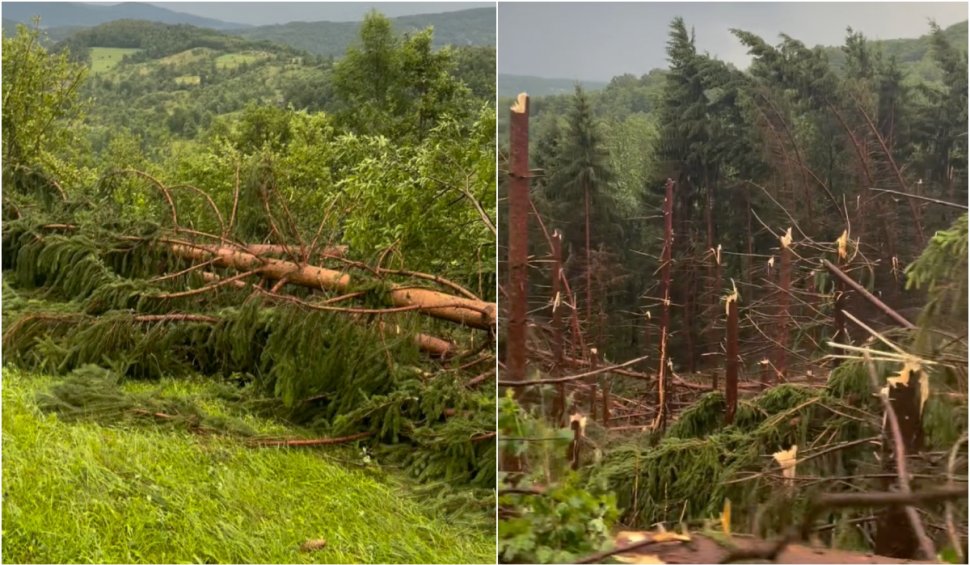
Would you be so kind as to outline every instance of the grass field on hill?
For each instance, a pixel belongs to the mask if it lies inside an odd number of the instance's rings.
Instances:
[[[91,73],[96,74],[107,72],[119,64],[124,56],[133,54],[141,51],[140,49],[126,48],[102,47],[93,47],[90,52],[91,64]]]

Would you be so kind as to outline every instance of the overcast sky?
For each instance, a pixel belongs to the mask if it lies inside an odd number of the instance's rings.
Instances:
[[[842,45],[848,26],[873,39],[917,37],[929,31],[928,20],[932,19],[944,27],[967,19],[968,3],[941,3],[919,2],[895,3],[813,3],[756,2],[704,3],[675,2],[653,3],[500,3],[498,14],[498,71],[502,73],[583,80],[606,80],[624,73],[643,74],[654,68],[667,66],[665,50],[669,23],[676,16],[682,16],[689,27],[695,28],[697,49],[743,68],[750,62],[743,48],[729,31],[731,27],[753,32],[776,44],[779,33],[785,33],[810,45]]]
[[[155,5],[176,11],[236,23],[259,25],[287,23],[293,21],[360,21],[369,10],[376,8],[389,17],[405,15],[454,11],[473,8],[488,7],[494,8],[495,3],[450,1],[446,3],[434,2],[223,2],[150,2]]]

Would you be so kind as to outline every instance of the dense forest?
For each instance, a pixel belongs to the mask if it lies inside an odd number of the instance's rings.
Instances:
[[[24,562],[489,562],[494,557],[495,413],[494,383],[495,277],[495,170],[494,48],[435,47],[433,29],[397,34],[387,18],[372,12],[340,58],[324,57],[189,26],[125,20],[86,29],[47,50],[37,28],[23,26],[3,38],[3,386],[4,558]]]
[[[802,562],[814,552],[824,562],[864,562],[848,550],[880,553],[879,561],[917,558],[958,562],[966,556],[967,280],[967,65],[965,22],[944,31],[933,24],[920,40],[872,42],[850,29],[841,48],[809,47],[785,34],[777,45],[744,30],[731,31],[753,58],[745,71],[698,51],[686,21],[674,19],[667,40],[668,69],[614,78],[603,90],[500,102],[500,218],[500,274],[504,333],[500,342],[500,559],[509,562],[596,562],[614,557],[625,562],[711,562],[752,559]],[[898,487],[902,497],[938,496],[915,510],[879,498]]]

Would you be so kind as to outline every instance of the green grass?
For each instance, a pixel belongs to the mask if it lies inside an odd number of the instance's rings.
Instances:
[[[160,64],[175,66],[185,65],[209,58],[213,55],[213,50],[206,48],[193,48],[161,58],[156,61]]]
[[[109,71],[120,63],[124,56],[134,54],[142,49],[128,48],[98,47],[94,47],[90,49],[91,69],[92,74],[97,74]]]
[[[214,60],[218,69],[230,69],[235,68],[245,63],[251,63],[260,61],[270,56],[265,53],[243,52],[245,53],[229,53],[221,55]]]
[[[183,75],[175,78],[175,82],[179,85],[184,85],[197,86],[201,84],[201,77],[198,75]]]
[[[220,436],[199,436],[152,427],[102,426],[92,422],[68,423],[38,410],[34,398],[57,380],[3,368],[3,562],[232,562],[237,563],[374,562],[495,562],[494,538],[488,532],[431,519],[420,503],[386,475],[351,465],[361,459],[351,447],[317,450],[245,447],[239,440]],[[126,385],[128,392],[153,390],[172,396],[191,396],[209,413],[241,418],[261,434],[294,433],[279,423],[244,414],[219,399],[213,386],[203,381],[166,380],[156,385],[142,383]],[[328,545],[321,551],[302,553],[298,547],[310,539],[325,539]]]

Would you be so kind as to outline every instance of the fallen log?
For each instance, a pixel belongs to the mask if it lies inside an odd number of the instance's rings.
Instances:
[[[285,279],[289,283],[312,288],[346,290],[352,285],[351,275],[334,270],[269,258],[261,258],[253,254],[222,246],[201,246],[169,242],[169,249],[177,256],[192,260],[211,261],[217,266],[245,271],[255,271],[262,277],[277,280]],[[468,299],[430,290],[392,285],[389,294],[390,300],[396,307],[411,308],[433,317],[480,329],[493,329],[496,323],[496,304]]]
[[[289,248],[283,245],[269,244],[249,244],[245,246],[248,252],[258,256],[267,256],[272,255],[285,256],[293,251],[300,251],[300,247],[296,246]],[[313,254],[312,256],[337,258],[345,256],[349,248],[345,245],[336,245],[322,248]]]
[[[434,356],[443,358],[448,356],[454,351],[454,345],[450,342],[446,340],[420,333],[414,336],[415,342],[421,350]],[[202,273],[204,280],[214,283],[219,283],[222,279],[217,274],[209,272]],[[243,288],[248,285],[242,281],[236,280],[228,284],[239,288]],[[388,328],[384,322],[380,322],[379,326],[382,331]],[[400,326],[394,325],[392,329],[395,331],[400,331]]]
[[[933,562],[898,559],[872,554],[798,544],[779,544],[778,542],[738,536],[732,536],[729,540],[719,541],[702,534],[691,533],[688,540],[672,539],[685,536],[680,536],[634,532],[621,532],[620,539],[625,534],[629,541],[618,540],[618,547],[581,558],[574,563],[600,563],[610,558],[626,563],[647,562],[658,562],[674,564],[707,563],[732,563],[770,562],[782,564],[822,564],[833,563],[856,564],[883,563],[929,563]],[[657,561],[646,561],[651,556]]]

